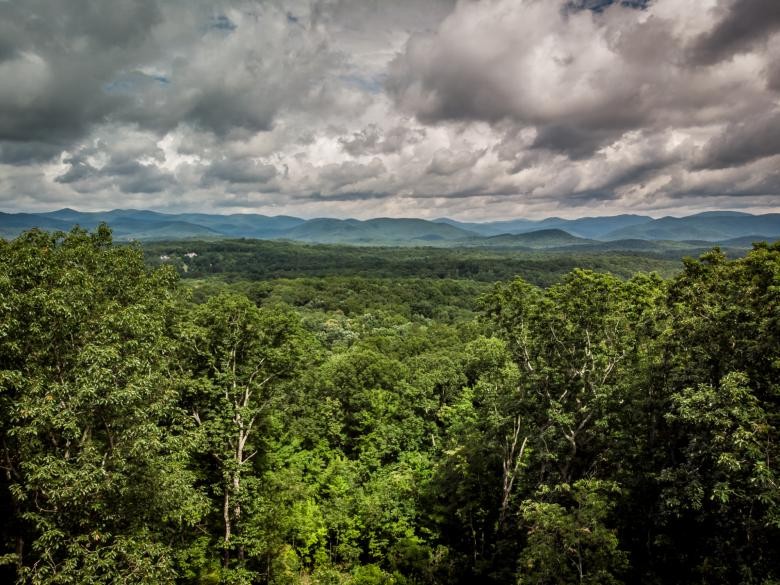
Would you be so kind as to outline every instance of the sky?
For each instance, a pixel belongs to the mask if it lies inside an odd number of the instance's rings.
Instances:
[[[681,215],[707,210],[780,211],[780,0],[213,0],[0,0],[0,211],[48,211],[68,207],[86,211],[131,208],[181,212],[289,214],[301,217],[450,217],[469,221],[618,214]]]

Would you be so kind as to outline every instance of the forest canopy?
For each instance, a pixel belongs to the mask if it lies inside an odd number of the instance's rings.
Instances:
[[[115,245],[108,227],[54,234],[34,230],[0,244],[0,569],[4,583],[69,583],[460,584],[778,583],[780,574],[780,244],[757,244],[742,258],[729,259],[716,248],[661,275],[621,255],[621,270],[608,272],[598,258],[538,279],[510,278],[500,260],[446,258],[441,267],[410,252],[394,264],[373,255],[360,271],[362,250],[347,256],[353,275],[291,273],[258,268],[254,281],[213,280],[213,259],[200,255],[198,280],[185,287],[173,265],[145,260],[142,247]],[[462,270],[490,266],[502,270],[499,283]],[[214,249],[231,272],[241,261]]]

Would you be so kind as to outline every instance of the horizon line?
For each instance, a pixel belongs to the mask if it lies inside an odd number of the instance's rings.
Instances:
[[[378,216],[362,219],[354,217],[322,216],[307,217],[285,214],[270,215],[257,212],[229,213],[223,213],[199,211],[160,211],[155,209],[141,208],[115,208],[106,210],[82,211],[68,206],[47,211],[0,211],[0,213],[10,215],[43,215],[66,211],[85,214],[103,214],[115,212],[148,212],[171,216],[196,214],[225,217],[259,215],[264,217],[273,218],[285,217],[309,221],[320,219],[329,219],[343,221],[356,221],[363,222],[382,219],[409,220],[419,220],[433,222],[447,220],[467,224],[480,224],[503,223],[519,220],[533,222],[541,222],[546,220],[555,219],[566,221],[574,221],[583,219],[612,218],[626,216],[647,217],[653,220],[668,218],[680,219],[698,215],[716,213],[730,213],[747,215],[755,217],[780,213],[780,210],[761,213],[754,213],[732,209],[711,209],[679,215],[668,214],[655,216],[648,213],[632,212],[625,212],[612,215],[585,215],[569,218],[553,215],[536,218],[518,216],[507,219],[485,219],[481,220],[457,219],[444,215],[432,218],[409,216]]]

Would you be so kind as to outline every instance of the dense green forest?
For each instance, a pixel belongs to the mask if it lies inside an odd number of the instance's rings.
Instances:
[[[644,255],[503,255],[499,252],[415,249],[385,251],[277,243],[215,242],[194,251],[192,243],[116,246],[104,225],[95,231],[52,234],[34,230],[0,246],[0,570],[3,583],[349,584],[778,584],[780,579],[780,244],[758,244],[742,258],[728,258],[717,249],[682,262]]]
[[[256,240],[225,240],[213,242],[200,241],[147,243],[144,247],[147,262],[151,265],[173,264],[182,276],[189,278],[217,277],[225,281],[356,275],[377,278],[465,279],[484,282],[506,281],[519,275],[533,284],[549,286],[576,267],[609,272],[625,278],[639,271],[654,271],[668,277],[679,271],[680,250],[670,250],[663,253],[648,251],[615,251],[601,252],[569,250],[565,251],[535,251],[495,248],[484,250],[465,248],[446,249],[426,247],[365,247]]]

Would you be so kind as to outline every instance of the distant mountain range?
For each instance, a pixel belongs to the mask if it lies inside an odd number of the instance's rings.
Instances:
[[[598,239],[609,233],[621,229],[641,225],[654,220],[650,216],[628,215],[617,215],[619,216],[596,217],[587,217],[570,220],[555,217],[539,220],[518,219],[514,220],[483,223],[465,223],[444,218],[433,220],[436,222],[445,223],[485,236],[526,233],[546,229],[561,229],[574,236]]]
[[[645,250],[707,246],[716,243],[736,247],[748,247],[752,241],[780,239],[780,213],[757,215],[731,211],[707,212],[680,218],[666,217],[655,219],[649,216],[627,215],[565,219],[554,217],[541,220],[520,219],[483,223],[461,222],[445,218],[430,220],[403,218],[381,218],[366,220],[321,218],[308,220],[287,216],[269,216],[254,214],[215,215],[195,213],[169,214],[143,210],[115,210],[104,212],[81,212],[69,209],[43,213],[0,213],[0,237],[12,238],[33,227],[51,231],[69,231],[75,224],[91,230],[103,222],[108,223],[118,241],[151,241],[235,238],[282,239],[314,243],[336,243],[358,245],[477,246],[542,249],[578,247],[599,250]]]

